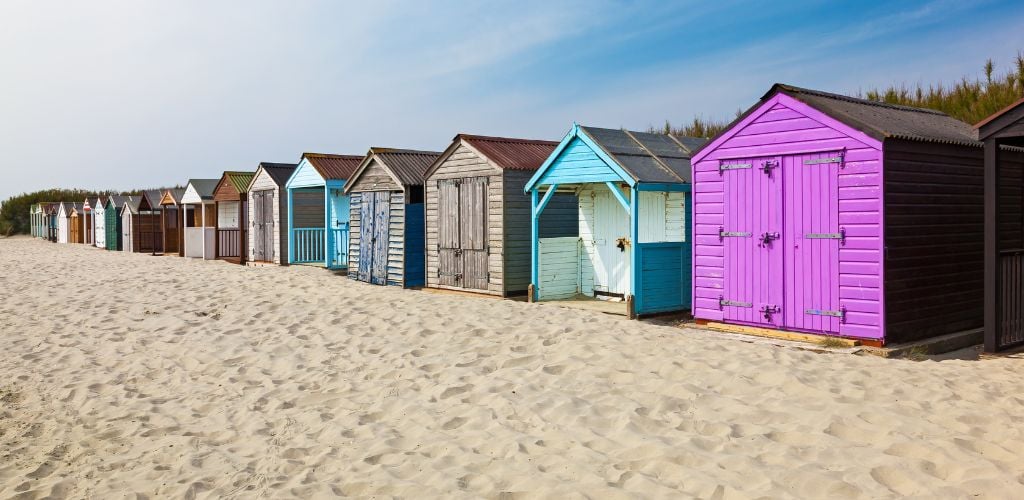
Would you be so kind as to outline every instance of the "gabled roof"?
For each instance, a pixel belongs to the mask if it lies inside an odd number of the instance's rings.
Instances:
[[[434,162],[424,174],[424,178],[428,178],[464,143],[498,168],[513,170],[534,171],[540,167],[559,143],[555,141],[535,140],[484,136],[465,134],[458,134],[453,139],[452,143]]]
[[[213,200],[213,193],[220,179],[189,179],[186,189],[186,193],[189,189],[190,186],[192,190],[194,190],[201,200]]]
[[[284,186],[289,178],[297,167],[297,164],[285,163],[281,163],[261,162],[257,171],[258,174],[259,169],[263,169],[278,186]]]
[[[345,192],[349,192],[355,181],[375,159],[395,180],[402,188],[420,186],[424,184],[426,172],[442,153],[440,152],[372,147],[362,161],[359,166],[345,186]]]
[[[122,207],[129,197],[120,195],[112,195],[107,197],[107,204],[112,204],[116,209],[120,209]]]
[[[324,180],[346,180],[350,179],[362,160],[363,156],[314,153],[308,153],[303,153],[302,158],[307,160],[317,171]]]
[[[141,196],[128,196],[123,205],[121,212],[128,211],[131,213],[138,213],[140,209],[142,198]]]
[[[175,189],[168,189],[163,191],[159,200],[159,205],[168,205],[172,204],[176,205],[179,204],[181,199],[184,194],[185,190],[184,188],[177,188]]]
[[[213,192],[213,199],[220,201],[238,201],[239,194],[246,193],[247,186],[254,176],[255,172],[234,171],[225,171],[222,176],[218,181]]]
[[[574,123],[573,127],[524,188],[529,191],[543,178],[544,174],[554,163],[574,139],[578,139],[588,146],[624,180],[630,183],[669,184],[689,183],[691,178],[690,163],[693,145],[702,143],[703,139],[651,133],[583,126]]]
[[[992,137],[1017,144],[1024,143],[1024,111],[1024,97],[983,120],[974,126],[976,137],[983,140]]]

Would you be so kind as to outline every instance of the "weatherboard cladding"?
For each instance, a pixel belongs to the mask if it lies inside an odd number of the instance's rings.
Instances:
[[[363,156],[314,153],[303,153],[302,158],[308,161],[320,175],[325,180],[346,180],[350,178],[363,159]]]
[[[213,194],[214,201],[238,201],[245,195],[247,187],[256,172],[225,171],[218,182]]]
[[[783,249],[807,237],[788,233],[798,213],[815,220],[823,214],[807,207],[810,199],[834,197],[835,224],[845,232],[838,249],[837,266],[821,277],[809,280],[795,265],[784,266],[783,328],[817,332],[830,332],[826,319],[816,326],[793,327],[795,317],[809,318],[801,305],[809,300],[839,304],[846,314],[832,333],[887,342],[906,341],[980,326],[980,272],[982,227],[981,150],[970,137],[970,127],[939,112],[883,104],[797,88],[777,85],[759,102],[694,157],[694,316],[706,320],[724,320],[731,291],[771,277],[756,266],[751,269],[725,249],[728,239],[718,234],[744,217],[757,216],[758,194],[726,192],[726,183],[733,171],[720,169],[732,165],[761,165],[767,159],[781,159],[780,171],[799,178],[811,178],[826,165],[836,168],[834,178],[822,174],[819,186],[793,186],[783,179]],[[799,158],[839,158],[842,163],[800,163]]]
[[[199,198],[205,201],[212,200],[214,191],[220,179],[189,179],[188,184]],[[185,191],[189,191],[187,187]]]
[[[457,138],[467,143],[495,165],[502,169],[535,171],[540,167],[558,144],[556,141],[533,140],[460,134]]]
[[[264,162],[259,165],[277,185],[283,187],[286,183],[288,179],[294,172],[298,164],[278,163],[270,163]]]

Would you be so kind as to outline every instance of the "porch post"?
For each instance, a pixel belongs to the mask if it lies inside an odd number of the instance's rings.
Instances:
[[[536,186],[531,192],[531,289],[532,295],[529,301],[537,301],[538,297],[539,279],[539,215],[538,206],[539,198]]]
[[[332,228],[332,213],[331,190],[325,182],[324,192],[325,208],[325,221],[324,250],[325,266],[330,269],[333,265],[333,257],[330,251],[332,248],[332,237],[333,233]]]
[[[630,257],[630,292],[633,297],[631,310],[628,313],[630,318],[635,318],[637,314],[636,310],[642,303],[639,267],[640,258],[639,235],[639,207],[638,198],[639,193],[638,186],[636,185],[630,189],[629,211],[630,221],[630,238],[632,247],[632,251]]]
[[[292,188],[286,188],[287,194],[287,226],[284,230],[287,232],[288,252],[288,256],[287,263],[289,264],[294,262],[294,242],[293,219],[293,203]]]
[[[985,222],[984,247],[984,350],[989,353],[996,352],[999,347],[1001,312],[1000,305],[1002,301],[999,265],[1000,254],[998,228],[999,208],[999,150],[997,138],[990,138],[984,141],[984,200]]]

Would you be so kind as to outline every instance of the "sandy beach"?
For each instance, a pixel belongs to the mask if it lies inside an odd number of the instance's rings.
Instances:
[[[1024,495],[1024,359],[913,361],[811,351],[543,305],[378,287],[355,282],[321,269],[297,267],[248,268],[224,263],[123,253],[19,238],[0,239],[0,498],[68,498],[447,497],[532,498],[536,497],[867,498],[1018,498]]]

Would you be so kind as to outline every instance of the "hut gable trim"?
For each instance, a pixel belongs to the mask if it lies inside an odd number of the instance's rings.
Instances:
[[[215,187],[213,193],[213,199],[216,201],[239,201],[241,197],[247,192],[246,188],[254,176],[255,172],[230,171],[225,171]]]
[[[1024,134],[1024,102],[1023,98],[1001,110],[980,122],[974,126],[977,139],[984,140],[993,137],[999,138],[1006,137],[1018,137]]]
[[[266,175],[276,186],[281,187],[286,186],[288,181],[298,165],[296,164],[262,162],[257,169],[248,183],[245,187],[245,192],[249,193],[257,182],[257,177],[261,175]]]
[[[311,153],[307,152],[302,154],[302,159],[315,169],[324,181],[337,180],[345,181],[352,177],[355,170],[363,159],[364,156],[317,153]]]
[[[632,186],[636,184],[636,180],[631,176],[612,158],[586,134],[581,133],[581,126],[574,123],[572,127],[545,162],[530,179],[524,188],[524,192],[530,192],[545,178],[549,171],[558,161],[571,145],[581,143],[591,150],[602,161],[624,182]]]
[[[160,205],[178,205],[185,191],[184,189],[168,189],[163,192],[159,202]]]
[[[305,187],[323,187],[326,182],[324,178],[310,162],[307,158],[302,158],[286,183],[286,188],[291,189]]]
[[[190,179],[184,193],[181,198],[180,202],[184,204],[197,204],[212,201],[214,189],[219,181],[219,179]]]
[[[372,147],[343,189],[345,193],[349,194],[358,190],[356,187],[368,170],[377,166],[381,169],[394,181],[395,185],[387,190],[401,190],[405,193],[409,187],[422,186],[424,181],[426,172],[443,153],[438,152]]]

